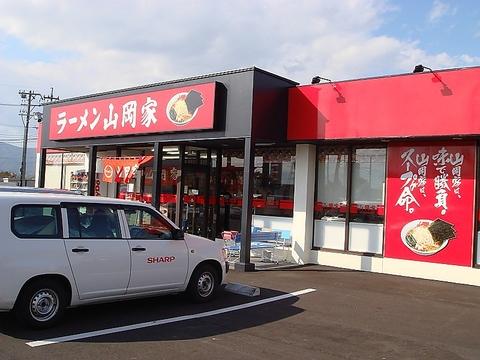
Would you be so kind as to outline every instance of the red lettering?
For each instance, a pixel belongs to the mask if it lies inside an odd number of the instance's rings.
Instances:
[[[174,262],[176,258],[174,257],[176,256],[165,256],[163,257],[149,257],[147,258],[147,262],[148,264],[163,263],[167,263]]]

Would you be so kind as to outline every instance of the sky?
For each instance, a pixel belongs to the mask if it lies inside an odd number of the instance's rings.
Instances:
[[[312,77],[318,75],[334,80],[342,80],[411,72],[417,63],[437,69],[480,65],[480,2],[476,0],[316,0],[237,0],[201,1],[127,0],[77,1],[53,0],[0,0],[0,139],[21,147],[24,127],[19,112],[19,90],[32,90],[41,94],[50,94],[51,88],[60,99],[234,69],[255,66],[304,84],[310,83]],[[36,138],[36,122],[32,121],[29,138]]]

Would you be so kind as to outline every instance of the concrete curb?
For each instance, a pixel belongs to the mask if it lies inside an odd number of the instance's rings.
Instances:
[[[225,291],[233,293],[250,297],[259,296],[260,294],[260,288],[248,285],[236,283],[228,283],[225,287],[224,289]]]

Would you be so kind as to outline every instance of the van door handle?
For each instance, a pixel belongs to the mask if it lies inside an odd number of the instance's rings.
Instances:
[[[89,249],[87,248],[76,248],[72,249],[72,252],[77,253],[85,252],[89,252]]]
[[[134,251],[146,251],[146,248],[142,247],[135,247],[130,250]]]

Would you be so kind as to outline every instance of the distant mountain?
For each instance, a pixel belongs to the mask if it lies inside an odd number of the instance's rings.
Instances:
[[[20,178],[20,171],[22,156],[22,148],[5,143],[0,142],[0,171],[7,171],[15,173]],[[36,160],[35,148],[27,148],[27,169],[26,173],[28,178],[34,176],[35,172],[35,158]]]

